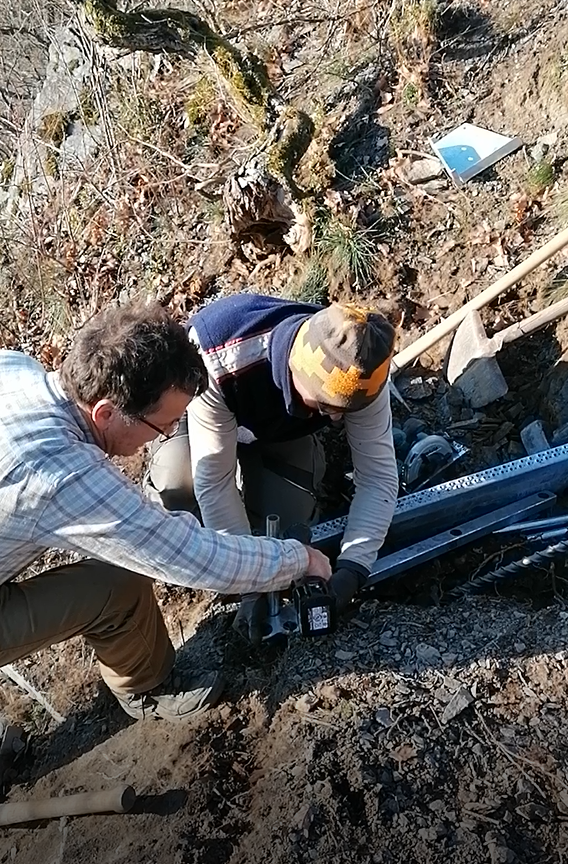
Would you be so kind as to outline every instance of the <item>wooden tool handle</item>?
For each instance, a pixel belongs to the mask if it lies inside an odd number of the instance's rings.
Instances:
[[[500,345],[512,342],[521,336],[530,334],[534,332],[568,313],[568,297],[567,297],[532,315],[527,318],[516,323],[497,333],[493,338]]]
[[[34,801],[8,803],[0,805],[0,826],[4,826],[45,819],[100,813],[116,812],[121,813],[126,812],[133,807],[136,798],[136,794],[132,786],[126,785],[121,785],[112,789],[77,794]]]
[[[413,343],[394,356],[391,363],[391,374],[394,375],[417,358],[447,335],[455,330],[470,310],[477,310],[483,307],[553,256],[557,252],[568,244],[568,228],[562,231],[540,248],[536,250],[523,262],[518,265],[455,312],[450,315]]]

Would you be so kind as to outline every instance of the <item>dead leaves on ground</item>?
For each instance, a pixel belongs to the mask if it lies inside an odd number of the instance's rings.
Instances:
[[[409,744],[402,744],[401,746],[389,751],[389,756],[393,761],[397,762],[399,766],[404,763],[413,759],[417,756],[418,752],[416,748]]]

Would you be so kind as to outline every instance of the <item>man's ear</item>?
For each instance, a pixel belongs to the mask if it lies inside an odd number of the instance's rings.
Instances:
[[[107,399],[102,399],[89,409],[93,423],[99,431],[104,432],[108,429],[118,412],[111,400]]]

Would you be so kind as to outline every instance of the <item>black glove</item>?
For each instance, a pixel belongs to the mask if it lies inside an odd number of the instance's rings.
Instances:
[[[268,596],[264,593],[250,593],[242,596],[241,602],[232,625],[232,626],[243,638],[251,643],[255,647],[259,647],[265,634],[266,621],[268,616]]]
[[[370,571],[367,567],[358,563],[340,559],[337,563],[337,568],[332,575],[330,582],[330,591],[336,598],[336,604],[337,614],[341,615],[347,608],[356,594],[365,583],[369,575]]]
[[[298,541],[307,546],[311,544],[311,527],[306,523],[298,522],[290,525],[282,534],[282,539],[293,539]]]

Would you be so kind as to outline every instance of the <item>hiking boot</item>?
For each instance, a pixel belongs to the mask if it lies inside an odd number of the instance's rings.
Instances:
[[[360,569],[353,570],[349,567],[340,567],[333,573],[329,583],[330,592],[336,597],[336,610],[338,615],[343,615],[350,605],[354,597],[366,581],[366,577]]]
[[[271,628],[266,624],[269,612],[268,595],[264,593],[251,593],[243,595],[232,626],[235,631],[243,638],[257,648],[261,645],[263,637],[269,633]]]
[[[166,680],[152,690],[137,694],[123,694],[113,693],[125,712],[135,719],[151,718],[179,722],[201,715],[218,702],[225,683],[220,672],[206,672],[195,674],[179,671],[174,668]]]

